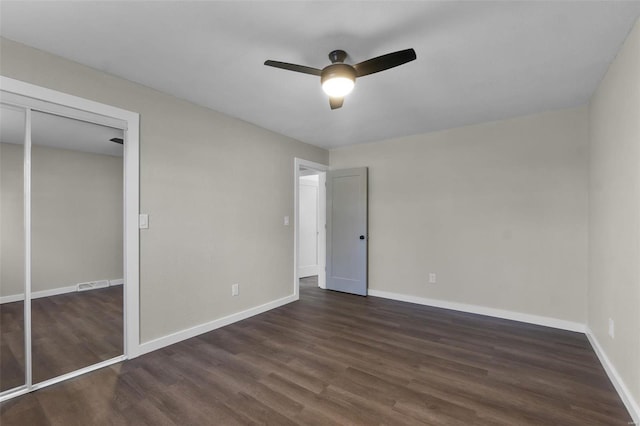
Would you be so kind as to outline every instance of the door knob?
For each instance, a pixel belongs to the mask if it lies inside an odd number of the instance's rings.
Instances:
[[[365,238],[365,236],[364,235],[360,235],[359,239],[362,240],[366,239]]]

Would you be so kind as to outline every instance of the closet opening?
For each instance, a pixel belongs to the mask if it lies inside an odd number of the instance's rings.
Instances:
[[[7,399],[137,356],[139,346],[138,273],[138,114],[6,78],[1,76],[0,107],[0,309],[0,402]]]

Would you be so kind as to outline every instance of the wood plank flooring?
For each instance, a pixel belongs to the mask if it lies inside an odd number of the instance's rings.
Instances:
[[[33,381],[36,383],[85,367],[123,354],[123,286],[114,286],[106,288],[41,298],[32,300],[32,325]],[[0,313],[2,321],[0,325],[0,389],[5,390],[24,384],[23,302],[0,304]]]
[[[352,424],[363,425],[628,425],[630,418],[583,334],[370,297],[366,298],[322,290],[308,283],[301,285],[301,300],[243,321],[111,367],[5,402],[0,408],[1,425],[239,425],[243,424],[304,425]]]
[[[23,301],[0,304],[0,392],[17,387],[25,383],[24,342],[24,326]]]

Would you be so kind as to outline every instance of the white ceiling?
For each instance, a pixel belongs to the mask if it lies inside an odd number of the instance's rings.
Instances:
[[[123,157],[123,145],[110,141],[111,138],[124,138],[122,130],[41,112],[33,111],[32,116],[31,137],[33,145],[42,146],[114,156]],[[25,117],[24,110],[7,106],[3,104],[0,108],[0,143],[24,144],[24,129]]]
[[[272,2],[19,2],[1,1],[0,35],[154,88],[303,141],[328,148],[438,130],[586,103],[640,14],[640,1],[548,2],[533,1],[507,2],[373,2],[363,1],[341,2]],[[317,77],[266,67],[262,63],[269,58],[321,68],[330,62],[326,55],[333,49],[347,50],[351,63],[412,46],[419,59],[401,67],[361,78],[341,109],[331,111]]]

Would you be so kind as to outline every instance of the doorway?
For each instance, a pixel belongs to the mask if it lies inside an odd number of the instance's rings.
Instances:
[[[0,376],[0,402],[135,356],[139,347],[138,278],[138,115],[133,113],[0,76],[1,82],[0,148],[2,200],[2,262],[0,286],[0,308],[3,320],[0,326]]]
[[[299,297],[301,283],[316,285],[321,288],[326,288],[326,272],[325,268],[326,254],[326,174],[328,170],[328,166],[297,158],[295,158],[295,186],[294,190],[295,206],[294,232],[295,236],[294,265],[294,294]]]

